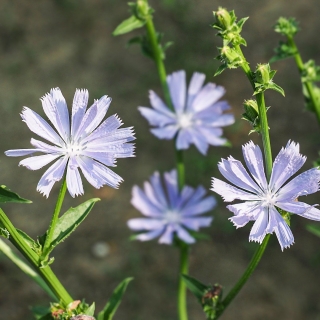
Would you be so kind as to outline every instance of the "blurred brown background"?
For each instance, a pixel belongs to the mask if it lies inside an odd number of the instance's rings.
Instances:
[[[33,135],[21,121],[19,113],[24,105],[44,115],[39,98],[53,87],[60,87],[70,106],[76,88],[88,88],[91,102],[105,93],[114,98],[108,114],[118,113],[126,126],[134,126],[136,133],[136,159],[119,159],[116,170],[125,180],[118,191],[106,187],[96,191],[85,182],[85,196],[73,199],[67,194],[64,209],[74,206],[92,197],[99,197],[103,200],[97,204],[83,225],[53,253],[56,260],[52,268],[75,299],[85,298],[88,303],[96,301],[97,311],[101,310],[116,285],[124,278],[130,276],[134,278],[114,319],[147,320],[176,320],[176,278],[178,270],[177,249],[155,243],[129,242],[130,232],[126,226],[126,220],[140,215],[130,204],[130,192],[134,184],[141,184],[156,170],[165,171],[175,167],[172,142],[158,140],[150,134],[148,126],[137,110],[138,105],[148,106],[148,90],[161,91],[155,67],[152,61],[142,55],[138,46],[126,47],[127,40],[140,33],[142,29],[129,35],[114,38],[111,34],[117,25],[128,16],[127,1],[111,0],[94,0],[16,1],[0,0],[0,145],[1,155],[0,182],[34,203],[30,205],[3,205],[4,209],[16,226],[34,237],[43,233],[49,222],[59,187],[55,186],[48,200],[36,192],[36,186],[44,170],[33,172],[18,166],[19,159],[4,157],[3,150],[29,147],[30,139]],[[296,17],[302,28],[296,39],[304,60],[314,58],[319,64],[320,40],[320,1],[250,0],[149,0],[156,11],[154,15],[157,30],[165,33],[163,41],[173,41],[174,45],[167,52],[167,73],[186,68],[189,78],[194,70],[206,73],[209,81],[214,81],[226,87],[228,99],[237,118],[236,124],[226,129],[226,135],[233,144],[233,148],[211,148],[208,157],[201,156],[193,147],[185,155],[188,184],[196,186],[199,182],[209,189],[211,176],[217,175],[216,164],[219,159],[230,154],[241,160],[241,145],[251,139],[260,143],[258,135],[248,136],[249,126],[241,118],[243,100],[251,97],[252,89],[241,70],[225,71],[220,77],[212,78],[219,63],[214,59],[221,41],[209,25],[213,23],[212,11],[221,6],[235,10],[238,17],[250,16],[244,27],[243,35],[249,46],[243,50],[253,68],[259,62],[268,62],[281,37],[271,29],[279,16]],[[305,230],[306,220],[295,216],[291,225],[297,243],[282,253],[274,235],[259,266],[251,279],[224,315],[222,319],[320,319],[319,292],[320,240]],[[215,217],[212,227],[204,230],[212,239],[192,246],[189,273],[207,284],[221,283],[227,292],[243,272],[257,246],[247,241],[251,225],[236,231],[227,218],[231,215],[220,200],[219,207],[212,213]],[[310,168],[320,149],[319,128],[314,115],[305,111],[298,74],[293,60],[286,60],[272,65],[278,72],[274,80],[287,92],[285,99],[275,92],[267,92],[266,103],[271,106],[269,123],[274,157],[290,138],[301,143],[301,152],[309,157],[304,169]],[[28,305],[48,305],[48,299],[41,289],[4,257],[0,255],[0,318],[13,320],[32,319]],[[190,320],[205,318],[195,298],[189,295]],[[319,195],[305,199],[310,203],[320,203]],[[97,252],[99,245],[108,252]]]

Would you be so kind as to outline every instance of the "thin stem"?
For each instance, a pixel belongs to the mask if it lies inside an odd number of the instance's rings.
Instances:
[[[188,263],[189,249],[189,245],[185,244],[184,242],[180,242],[180,268],[179,273],[178,294],[178,309],[179,319],[182,320],[187,320],[188,318],[186,300],[186,286],[181,275],[188,275]]]
[[[66,177],[64,177],[59,193],[55,208],[47,234],[43,248],[43,252],[41,258],[41,260],[43,260],[47,257],[48,253],[50,250],[50,246],[53,233],[57,222],[59,217],[60,212],[65,195],[67,187],[66,181]]]
[[[264,239],[262,243],[258,248],[244,273],[241,277],[236,284],[228,294],[224,300],[222,301],[220,309],[217,311],[215,320],[216,319],[218,319],[223,312],[238,293],[247,281],[257,266],[267,246],[270,236],[270,234],[267,234]]]
[[[162,50],[158,42],[156,31],[153,23],[152,16],[149,16],[146,21],[146,26],[148,38],[150,42],[152,48],[154,60],[156,64],[160,80],[164,94],[165,100],[169,108],[173,110],[173,106],[171,100],[169,88],[168,86],[166,76],[167,78],[165,66],[163,62],[162,55]]]
[[[219,318],[226,308],[236,296],[247,281],[257,266],[261,258],[264,253],[268,243],[271,234],[267,234],[264,239],[262,243],[258,248],[247,268],[239,280],[235,285],[230,291],[226,297],[221,303],[217,311],[215,319]],[[269,181],[272,171],[272,156],[267,117],[264,97],[264,93],[260,93],[256,96],[259,111],[260,127],[260,131],[262,138],[265,159],[266,171],[266,176]],[[255,90],[253,74],[241,50],[240,46],[235,46],[235,48],[242,57],[243,59],[242,68],[250,82],[254,90]]]
[[[312,82],[303,82],[302,85],[304,86],[308,93],[314,107],[314,110],[316,114],[319,125],[320,123],[320,102],[316,97],[316,95],[314,91],[314,86]],[[295,52],[294,57],[296,63],[299,70],[301,76],[304,69],[304,65],[301,56],[295,43],[293,37],[289,36],[287,36],[288,41],[289,45],[293,48]]]
[[[166,103],[169,108],[174,111],[174,108],[171,99],[170,92],[167,81],[167,76],[165,66],[163,60],[163,53],[159,43],[158,42],[156,31],[153,22],[151,14],[146,21],[146,25],[147,33],[150,44],[152,48],[154,60],[156,64]],[[188,318],[187,312],[186,295],[186,286],[180,274],[188,275],[188,256],[189,246],[184,243],[180,243],[180,270],[178,288],[178,314],[180,320],[187,320]],[[176,150],[176,163],[178,179],[178,187],[181,192],[185,183],[185,168],[183,160],[183,150]]]
[[[63,286],[52,270],[49,266],[43,268],[39,268],[39,256],[32,250],[24,239],[20,235],[9,219],[0,208],[0,220],[5,229],[7,229],[10,235],[9,238],[10,241],[32,265],[45,282],[55,295],[59,301],[61,301],[64,306],[66,306],[74,300],[72,298]]]

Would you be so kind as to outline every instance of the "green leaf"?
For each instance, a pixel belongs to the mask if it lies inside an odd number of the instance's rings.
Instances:
[[[9,239],[10,235],[9,231],[5,228],[0,227],[0,236],[2,236],[7,239]]]
[[[318,225],[307,225],[306,228],[308,231],[317,236],[320,237],[320,226]]]
[[[227,64],[223,64],[221,65],[220,65],[214,75],[214,77],[220,75],[224,70],[228,69],[228,68]]]
[[[196,279],[192,277],[185,275],[181,275],[183,279],[183,280],[188,288],[196,297],[200,302],[201,304],[202,302],[202,300],[203,296],[208,289],[208,286],[207,286],[200,282]]]
[[[132,16],[131,17],[125,20],[114,30],[113,35],[116,36],[128,33],[134,30],[135,29],[142,27],[146,22],[137,18],[138,17]]]
[[[89,316],[94,316],[95,307],[95,303],[93,302],[91,306],[86,309],[85,314]]]
[[[50,244],[50,252],[60,243],[64,241],[84,220],[87,216],[96,202],[101,200],[98,198],[93,198],[81,204],[75,208],[71,208],[60,217],[55,227],[52,237],[52,241]]]
[[[107,303],[104,308],[98,315],[98,320],[112,320],[113,317],[115,313],[121,302],[122,297],[124,294],[130,281],[134,279],[130,277],[123,280],[116,288],[113,292],[111,297]]]
[[[1,185],[0,188],[0,203],[12,202],[17,203],[32,203],[32,201],[22,198],[17,194],[13,192],[4,185]]]
[[[270,89],[274,90],[278,92],[284,96],[285,96],[284,90],[278,85],[274,83],[271,83],[268,87],[268,89]]]

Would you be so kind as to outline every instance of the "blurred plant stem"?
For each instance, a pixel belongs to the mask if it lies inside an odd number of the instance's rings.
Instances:
[[[158,73],[162,87],[166,103],[169,108],[174,112],[174,107],[171,100],[170,93],[167,81],[167,76],[165,66],[163,61],[163,57],[161,45],[159,44],[157,34],[152,19],[152,15],[149,15],[146,20],[146,24],[145,24],[150,45],[152,49],[153,57],[157,67]],[[180,268],[178,288],[178,314],[180,320],[188,320],[186,298],[186,286],[180,274],[188,275],[188,256],[189,246],[184,243],[180,243]],[[178,180],[178,184],[180,193],[185,183],[185,168],[183,160],[183,150],[176,150],[176,161]]]

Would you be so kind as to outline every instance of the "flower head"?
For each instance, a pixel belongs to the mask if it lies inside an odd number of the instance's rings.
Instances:
[[[224,111],[231,108],[226,101],[217,101],[224,95],[225,91],[223,87],[210,83],[203,86],[205,75],[200,73],[194,72],[187,91],[186,84],[186,75],[185,71],[178,71],[168,76],[167,81],[174,110],[169,109],[155,92],[150,91],[150,102],[153,109],[145,107],[138,107],[141,114],[149,121],[150,125],[155,126],[150,130],[154,135],[160,139],[173,139],[176,135],[176,148],[180,150],[189,148],[190,144],[194,144],[202,154],[206,154],[209,145],[219,146],[225,144],[227,140],[221,137],[222,133],[221,127],[229,125],[234,123],[234,118],[232,114],[223,114]]]
[[[227,160],[223,159],[218,166],[219,170],[224,177],[236,186],[233,186],[213,177],[212,182],[212,190],[222,196],[225,202],[230,202],[237,199],[246,201],[244,202],[226,206],[230,211],[234,213],[233,217],[229,218],[237,228],[242,227],[252,220],[255,221],[250,233],[249,240],[261,243],[266,235],[275,232],[282,250],[294,243],[294,238],[291,230],[285,220],[287,212],[291,214],[296,214],[312,220],[320,221],[320,211],[314,207],[303,202],[298,201],[298,197],[314,193],[319,190],[320,172],[316,167],[304,172],[288,182],[286,181],[295,174],[302,166],[307,159],[299,153],[299,144],[289,141],[285,148],[281,149],[274,162],[270,180],[268,183],[265,175],[263,163],[262,153],[259,147],[251,142],[247,143],[242,147],[244,159],[249,170],[250,176],[240,161],[236,160],[230,156]]]
[[[201,186],[195,189],[188,186],[184,186],[180,193],[178,186],[176,169],[164,174],[164,184],[162,184],[159,173],[155,172],[151,177],[149,182],[144,182],[144,191],[137,186],[133,186],[131,204],[148,218],[141,218],[129,219],[128,224],[129,228],[136,231],[143,232],[137,235],[137,239],[143,241],[147,241],[160,236],[159,243],[172,244],[174,233],[180,239],[187,243],[192,243],[196,240],[189,234],[188,230],[193,230],[197,231],[201,227],[209,226],[214,218],[210,217],[200,217],[198,216],[214,208],[216,204],[215,198],[210,196],[204,197],[206,193],[205,189]]]
[[[93,105],[87,110],[88,96],[88,91],[77,89],[74,96],[72,108],[71,123],[66,102],[59,88],[54,88],[41,99],[43,109],[53,126],[53,127],[39,115],[30,109],[24,106],[21,116],[31,131],[51,143],[49,144],[32,138],[31,143],[34,149],[23,149],[9,150],[4,153],[8,156],[23,156],[39,152],[45,155],[33,156],[23,160],[18,164],[24,166],[31,170],[37,170],[50,163],[55,161],[42,176],[36,189],[47,197],[55,182],[61,180],[66,169],[67,188],[72,197],[84,193],[79,167],[87,181],[96,188],[106,185],[116,188],[123,179],[106,166],[115,166],[116,158],[133,157],[134,145],[128,142],[135,139],[132,127],[119,129],[122,123],[117,115],[112,115],[102,122],[111,102],[111,98],[106,96],[94,101]]]

